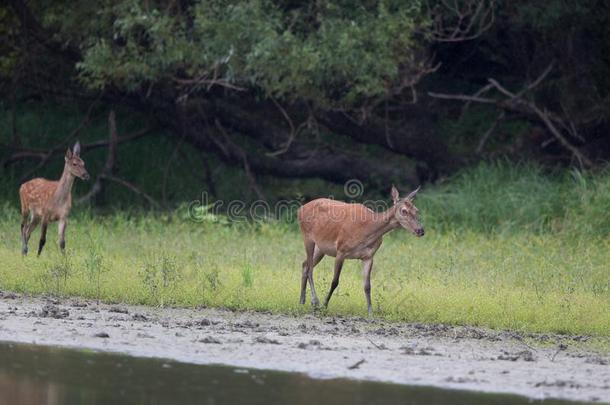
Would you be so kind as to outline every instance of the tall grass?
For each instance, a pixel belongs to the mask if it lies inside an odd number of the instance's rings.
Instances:
[[[445,231],[463,229],[487,233],[549,232],[571,237],[600,238],[610,236],[610,170],[606,169],[594,174],[586,174],[576,170],[557,170],[549,173],[541,166],[531,163],[516,163],[505,160],[492,163],[484,163],[474,168],[461,172],[447,182],[422,193],[418,203],[427,222],[435,228]]]
[[[610,175],[606,172],[591,175],[572,171],[548,173],[535,165],[502,163],[486,164],[459,174],[442,185],[425,189],[417,203],[424,217],[427,236],[418,239],[400,230],[389,234],[377,255],[373,275],[373,303],[376,316],[395,320],[475,325],[531,331],[610,336]],[[304,256],[301,238],[295,223],[275,222],[237,224],[224,221],[190,222],[183,213],[117,213],[101,216],[77,209],[67,232],[68,255],[60,256],[51,236],[42,257],[20,257],[18,213],[13,204],[0,209],[0,288],[29,293],[72,295],[150,305],[209,306],[264,310],[298,314],[312,310],[298,305],[301,264]],[[366,315],[359,261],[348,261],[339,287],[327,312],[331,314]],[[332,258],[325,258],[314,272],[319,294],[325,294],[332,277]],[[30,243],[37,243],[35,233]]]

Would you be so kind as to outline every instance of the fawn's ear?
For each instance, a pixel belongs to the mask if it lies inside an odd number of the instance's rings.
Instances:
[[[73,155],[71,150],[69,149],[71,148],[68,148],[65,155],[65,160],[67,161],[72,158]]]
[[[394,185],[392,185],[391,194],[394,205],[395,204],[398,202],[399,198],[399,193],[397,189],[396,189]]]
[[[407,196],[406,199],[411,200],[413,200],[417,194],[421,187],[422,186],[419,186]]]
[[[80,143],[81,142],[77,141],[74,146],[73,149],[73,153],[75,156],[79,156],[80,154],[81,148]]]

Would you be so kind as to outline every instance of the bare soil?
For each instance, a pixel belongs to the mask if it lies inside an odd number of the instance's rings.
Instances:
[[[524,395],[535,399],[554,398],[610,403],[610,358],[605,350],[597,351],[584,343],[588,337],[520,333],[479,328],[439,325],[392,323],[375,319],[349,318],[310,315],[292,316],[252,312],[235,312],[217,309],[183,309],[99,304],[93,301],[78,299],[60,299],[24,296],[8,292],[0,292],[0,340],[116,352],[137,356],[157,357],[198,364],[223,364],[240,367],[301,372],[317,378],[346,378]]]

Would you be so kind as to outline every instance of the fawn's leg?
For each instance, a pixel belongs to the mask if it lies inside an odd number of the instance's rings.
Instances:
[[[337,255],[335,261],[334,275],[331,284],[331,286],[325,301],[325,307],[327,307],[334,291],[337,288],[344,260],[344,258],[338,254]]]
[[[58,232],[59,246],[62,253],[65,253],[65,232],[67,225],[67,219],[63,218],[59,220],[58,228]]]
[[[24,226],[23,237],[23,241],[22,252],[25,256],[26,255],[28,251],[28,244],[31,234],[38,224],[41,218],[34,216],[32,213],[29,223]]]
[[[39,243],[38,252],[37,256],[40,256],[42,250],[45,244],[46,240],[46,235],[48,223],[46,220],[43,220],[41,226],[41,235]]]
[[[25,230],[27,226],[28,218],[29,214],[26,212],[22,212],[22,219],[20,229],[20,233],[22,245],[22,254],[25,255],[27,254],[27,244],[25,236]]]

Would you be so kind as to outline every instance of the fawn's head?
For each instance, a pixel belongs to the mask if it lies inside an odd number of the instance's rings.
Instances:
[[[85,167],[85,163],[80,157],[80,151],[81,149],[79,141],[78,143],[77,141],[72,150],[69,147],[65,155],[65,164],[67,169],[71,174],[84,180],[88,180],[90,177]]]
[[[413,201],[420,187],[411,192],[408,196],[401,198],[400,199],[398,191],[393,185],[392,188],[391,193],[394,205],[396,207],[395,214],[395,218],[402,227],[413,232],[416,236],[420,237],[424,235],[425,231],[419,219],[418,210],[413,203]]]

